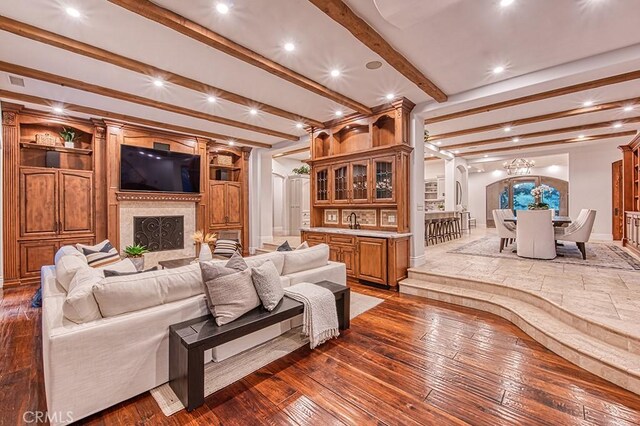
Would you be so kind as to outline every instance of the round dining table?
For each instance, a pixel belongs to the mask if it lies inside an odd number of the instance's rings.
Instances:
[[[553,226],[561,226],[570,224],[572,221],[570,217],[566,216],[554,216],[553,219]],[[513,217],[515,218],[508,218],[504,219],[504,222],[513,223],[517,223],[517,217]]]

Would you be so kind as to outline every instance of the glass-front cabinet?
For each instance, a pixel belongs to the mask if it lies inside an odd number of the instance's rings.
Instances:
[[[396,191],[395,184],[395,163],[393,155],[388,157],[375,158],[372,160],[374,177],[373,202],[395,202],[396,197],[395,196]]]
[[[368,203],[371,199],[369,177],[369,161],[360,161],[356,162],[351,162],[350,165],[351,199],[353,203]]]
[[[333,166],[333,202],[337,204],[342,203],[348,203],[350,198],[349,183],[349,169],[347,164],[343,165],[337,165]]]
[[[331,202],[330,197],[330,171],[329,167],[323,167],[315,169],[314,173],[315,183],[315,200],[316,204],[328,204]]]

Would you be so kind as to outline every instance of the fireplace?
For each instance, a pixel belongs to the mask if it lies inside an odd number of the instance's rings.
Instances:
[[[139,217],[137,216],[133,218],[133,230],[134,244],[139,244],[146,247],[151,252],[163,251],[170,250],[178,250],[184,248],[184,216],[151,216]]]

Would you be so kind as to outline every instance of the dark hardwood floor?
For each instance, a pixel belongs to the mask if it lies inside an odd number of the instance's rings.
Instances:
[[[174,425],[218,424],[231,425],[271,424],[330,425],[354,424],[425,425],[471,424],[476,425],[633,425],[640,424],[640,398],[581,369],[547,350],[507,321],[492,314],[360,286],[352,286],[355,291],[385,298],[385,302],[352,321],[352,329],[314,352],[304,347],[207,398],[204,406],[191,413],[183,411],[171,417],[164,416],[148,392],[83,420],[83,424],[98,425],[151,424]],[[40,312],[28,306],[35,288],[5,290],[0,302],[0,333],[2,356],[0,363],[0,425],[23,424],[22,412],[46,409],[42,374]]]

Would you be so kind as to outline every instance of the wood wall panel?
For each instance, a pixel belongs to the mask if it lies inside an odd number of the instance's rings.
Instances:
[[[60,234],[85,233],[92,233],[94,226],[94,211],[93,172],[71,171],[61,171],[58,173],[59,221],[59,227],[58,231]]]
[[[56,181],[58,174],[56,170],[52,169],[35,168],[33,169],[24,168],[20,171],[19,186],[20,214],[20,237],[29,238],[29,237],[38,239],[57,236],[58,228],[58,213],[57,209],[58,185]]]
[[[19,280],[19,255],[18,238],[19,230],[18,201],[19,197],[18,190],[18,172],[19,156],[18,113],[22,108],[17,105],[4,102],[0,105],[2,109],[3,155],[3,254],[3,282],[6,287],[18,284]]]

